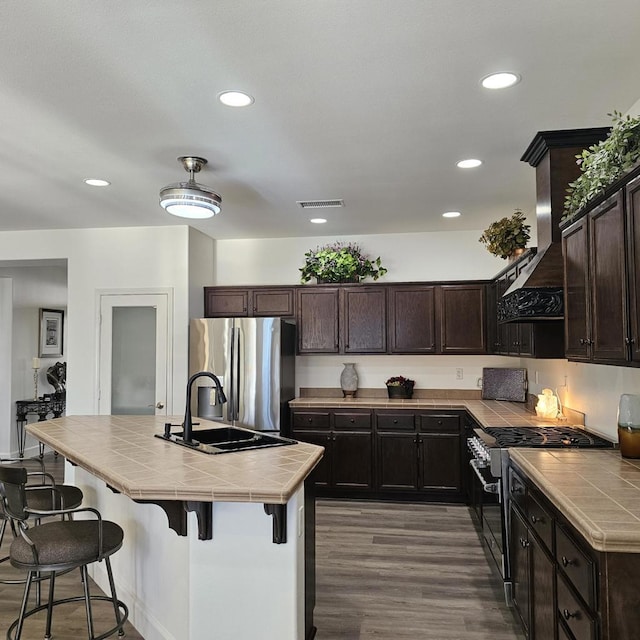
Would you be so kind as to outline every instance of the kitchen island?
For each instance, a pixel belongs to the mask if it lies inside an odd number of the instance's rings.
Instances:
[[[148,416],[70,416],[27,425],[28,433],[64,456],[68,462],[65,480],[82,488],[86,504],[100,510],[104,517],[119,523],[125,531],[125,544],[112,560],[120,598],[129,604],[131,622],[147,640],[200,640],[204,638],[260,638],[264,640],[303,640],[311,631],[313,596],[313,496],[305,495],[304,481],[323,455],[323,448],[305,443],[210,456],[154,437],[163,432],[165,422],[180,423],[180,417]],[[99,564],[93,577],[103,589],[107,578]],[[202,429],[221,425],[200,420]]]

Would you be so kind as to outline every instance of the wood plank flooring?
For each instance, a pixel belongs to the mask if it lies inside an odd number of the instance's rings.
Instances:
[[[317,640],[524,640],[504,602],[501,587],[493,578],[466,507],[459,505],[433,505],[335,501],[321,500],[317,509],[317,600],[314,619],[318,629]]]
[[[317,509],[317,601],[315,613],[318,640],[523,640],[510,612],[504,604],[500,587],[493,577],[479,542],[466,507],[457,505],[422,505],[320,500]],[[54,640],[78,640],[87,637],[83,604],[59,606],[54,613]],[[4,636],[9,625],[17,614],[22,593],[22,586],[0,585],[0,638]],[[59,578],[56,587],[57,598],[81,594],[78,571]],[[38,614],[27,622],[23,640],[41,640],[44,630],[44,617]],[[111,625],[112,611],[101,603],[94,612],[97,630]],[[60,482],[63,474],[63,461],[47,455],[47,468]],[[132,640],[144,640],[129,623],[126,637]],[[211,637],[201,640],[260,640],[241,638],[218,638],[213,628]],[[0,566],[0,577],[6,577],[12,569],[4,562]],[[6,541],[0,549],[0,556],[7,555],[8,545]],[[92,584],[94,594],[100,591]]]

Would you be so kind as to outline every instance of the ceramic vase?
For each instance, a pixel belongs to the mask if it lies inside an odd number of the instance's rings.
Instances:
[[[358,376],[355,367],[355,363],[343,363],[344,367],[340,376],[340,384],[344,397],[354,397],[358,388]]]

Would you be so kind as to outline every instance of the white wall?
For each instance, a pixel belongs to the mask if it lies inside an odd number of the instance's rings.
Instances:
[[[525,359],[522,365],[527,367],[531,393],[539,393],[544,388],[558,389],[560,400],[568,406],[585,413],[585,423],[589,428],[617,441],[617,408],[620,395],[624,393],[633,393],[640,394],[640,369],[604,365],[570,362],[566,360],[537,360]],[[538,371],[538,383],[534,382]]]
[[[505,261],[490,254],[479,240],[481,231],[414,233],[329,237],[223,240],[216,241],[215,282],[210,284],[223,285],[267,285],[300,283],[300,269],[304,263],[304,253],[320,245],[339,240],[347,242],[358,242],[363,252],[373,259],[380,256],[382,264],[389,272],[378,282],[395,282],[479,279],[489,279],[507,265]]]
[[[13,283],[12,279],[0,277],[0,401],[0,426],[0,447],[0,457],[9,455],[11,451],[10,434],[16,430],[7,428],[15,421],[12,399],[11,388],[12,329],[13,325],[12,303]]]
[[[95,410],[97,336],[96,289],[145,289],[157,287],[172,288],[174,292],[174,323],[173,350],[174,378],[173,407],[184,405],[185,388],[180,382],[187,380],[189,292],[188,281],[189,257],[188,226],[159,227],[0,232],[0,256],[7,261],[34,259],[68,259],[68,298],[66,320],[67,336],[65,354],[68,365],[67,392],[67,414],[92,414]]]
[[[39,308],[62,309],[66,317],[67,299],[67,273],[65,264],[51,264],[39,267],[30,263],[26,266],[2,267],[0,261],[0,278],[12,283],[12,295],[8,302],[12,317],[11,322],[3,326],[3,331],[10,341],[10,350],[6,359],[0,359],[0,368],[8,372],[10,381],[8,390],[10,410],[8,420],[2,422],[0,441],[8,433],[5,446],[0,446],[0,452],[8,455],[12,451],[17,450],[17,438],[15,430],[15,401],[34,398],[34,388],[32,358],[39,356]],[[59,358],[41,358],[38,380],[38,395],[54,392],[53,387],[46,381],[46,369],[58,361],[66,361],[66,352]],[[63,338],[63,347],[67,345],[66,323]],[[29,421],[38,418],[29,415]]]

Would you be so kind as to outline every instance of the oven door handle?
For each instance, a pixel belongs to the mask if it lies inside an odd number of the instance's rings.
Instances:
[[[479,468],[476,459],[470,460],[470,465],[474,471],[483,486],[483,490],[487,493],[496,494],[500,494],[500,482],[489,483],[485,480]]]

